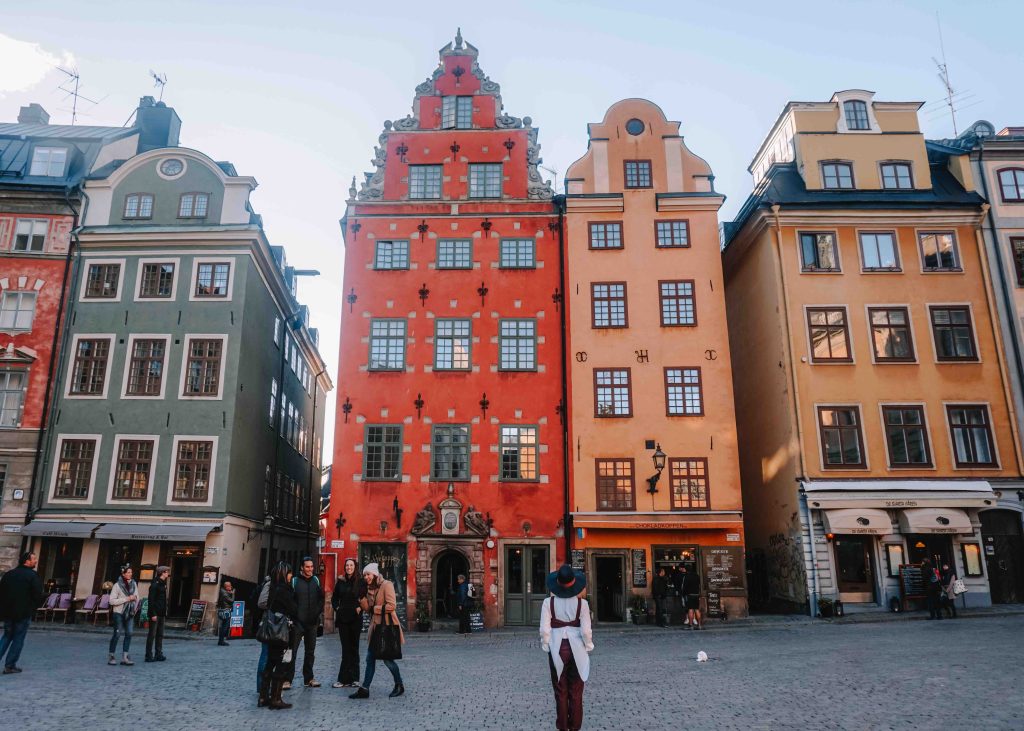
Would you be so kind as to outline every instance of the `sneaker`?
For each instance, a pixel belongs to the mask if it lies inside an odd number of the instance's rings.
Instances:
[[[339,682],[341,681],[335,681],[332,685],[331,687],[337,689],[348,687],[350,687],[350,684]]]
[[[117,665],[117,662],[115,658],[114,654],[110,653],[112,654],[108,654],[108,665]]]
[[[15,666],[5,667],[2,674],[14,674],[24,672],[21,668]]]
[[[289,681],[285,681],[282,686],[283,691],[284,690],[290,690],[292,687],[292,683]]]
[[[304,683],[305,687],[316,688],[321,687],[321,683],[314,678]]]

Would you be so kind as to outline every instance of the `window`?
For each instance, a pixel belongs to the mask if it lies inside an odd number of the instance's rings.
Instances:
[[[409,170],[409,199],[435,199],[441,197],[442,165],[410,165]]]
[[[61,442],[54,497],[62,499],[87,499],[89,492],[92,474],[93,460],[96,448],[96,439],[66,439]]]
[[[837,243],[835,234],[831,232],[805,232],[799,234],[803,271],[840,271],[840,266]]]
[[[276,413],[278,393],[279,388],[277,378],[272,378],[269,409],[268,423],[272,429],[274,425],[274,420]]]
[[[664,374],[665,382],[667,412],[668,416],[703,416],[701,373],[699,368],[665,368]]]
[[[3,463],[0,463],[0,510],[3,506],[3,500],[7,479],[7,465]]]
[[[90,395],[103,396],[105,389],[105,379],[111,339],[80,339],[75,343],[74,359],[69,394],[74,395]]]
[[[843,103],[846,125],[849,130],[870,130],[870,125],[866,102],[858,100],[850,100]]]
[[[437,319],[435,323],[435,339],[434,370],[468,370],[470,366],[471,338],[471,319]]]
[[[843,162],[830,162],[828,163],[822,163],[822,169],[823,187],[826,189],[854,189],[852,164]]]
[[[630,458],[624,459],[600,459],[596,460],[596,486],[599,510],[635,510],[634,460]]]
[[[1004,202],[1019,202],[1024,201],[1024,169],[1005,169],[998,172],[1001,195]]]
[[[847,315],[845,308],[807,308],[808,325],[811,345],[811,362],[852,362]]]
[[[623,248],[622,225],[620,222],[591,222],[589,225],[589,248],[594,249],[619,249]]]
[[[116,500],[146,500],[148,495],[150,480],[150,470],[153,457],[154,444],[153,440],[123,440],[119,442],[115,478],[112,494],[112,498]]]
[[[282,331],[282,321],[280,317],[275,316],[274,320],[273,331],[273,339],[275,346],[280,347]]]
[[[530,481],[537,480],[539,475],[538,464],[538,428],[534,426],[501,426],[500,461],[500,481]]]
[[[442,128],[447,129],[455,128],[462,129],[468,129],[472,127],[472,96],[443,96],[442,101]]]
[[[947,405],[947,415],[954,446],[955,467],[998,467],[994,447],[987,405]]]
[[[884,270],[889,271],[898,271],[900,267],[895,234],[888,232],[861,232],[859,238],[863,270],[868,271]]]
[[[917,467],[931,467],[931,462],[923,406],[883,406],[882,410],[890,467],[896,468]]]
[[[226,262],[215,263],[211,262],[205,263],[201,262],[197,265],[194,298],[227,298],[231,265]]]
[[[36,147],[33,151],[33,155],[29,175],[34,176],[57,177],[63,176],[67,157],[67,148],[59,147]]]
[[[213,441],[184,440],[177,443],[173,500],[183,502],[206,502],[209,497],[213,445]]]
[[[499,163],[493,164],[469,164],[469,198],[500,198],[502,194],[503,165]]]
[[[139,193],[126,196],[125,201],[123,219],[147,219],[152,217],[154,199],[153,195]]]
[[[688,230],[688,221],[682,220],[678,221],[655,221],[656,233],[656,246],[659,248],[684,247],[689,247]]]
[[[885,189],[913,189],[913,182],[911,172],[911,167],[909,163],[882,163],[881,168],[882,187]]]
[[[120,264],[107,263],[103,264],[89,264],[84,297],[98,299],[117,299],[118,295],[121,268]]]
[[[24,393],[27,380],[27,371],[23,370],[3,369],[0,373],[0,428],[14,428],[20,426],[24,397]]]
[[[535,257],[535,241],[531,239],[501,239],[500,244],[499,264],[501,268],[535,268],[536,264]]]
[[[431,480],[468,480],[470,476],[469,469],[469,458],[470,450],[468,425],[434,425],[432,429],[431,448]]]
[[[1024,237],[1011,237],[1010,244],[1016,276],[1018,286],[1024,287]]]
[[[531,319],[514,320],[510,319],[504,319],[499,322],[499,370],[535,370],[537,350],[536,339],[536,321]]]
[[[126,394],[132,396],[161,396],[163,380],[162,381],[166,344],[166,339],[137,339],[132,342],[132,349],[130,357],[128,380]]]
[[[175,271],[175,263],[149,263],[143,264],[139,297],[144,298],[168,298],[172,296]]]
[[[708,486],[708,460],[704,458],[669,458],[669,470],[671,490],[672,509],[706,509],[710,508]]]
[[[364,452],[363,480],[380,480],[397,481],[401,479],[402,429],[401,425],[367,425],[365,428],[363,454]]]
[[[185,193],[180,197],[178,218],[205,218],[207,214],[209,198],[209,194],[205,193]]]
[[[630,369],[594,369],[595,404],[595,417],[632,417]]]
[[[919,233],[919,240],[922,257],[922,266],[925,271],[960,271],[960,265],[955,235],[951,232],[941,232],[937,233]]]
[[[930,306],[929,311],[932,324],[937,360],[942,361],[976,361],[978,358],[975,346],[970,309],[964,306]]]
[[[981,548],[979,544],[975,543],[961,543],[962,561],[964,569],[964,575],[967,577],[978,577],[983,576],[981,552]]]
[[[35,312],[37,296],[37,292],[5,291],[0,296],[0,330],[10,333],[31,331]]]
[[[665,281],[659,282],[659,289],[661,320],[661,326],[691,326],[696,324],[694,286],[692,279],[683,281]]]
[[[399,319],[378,319],[371,321],[369,357],[369,370],[405,370],[406,321]]]
[[[223,345],[223,339],[215,339],[196,338],[188,340],[188,349],[183,396],[215,397],[219,394]]]
[[[651,173],[651,160],[624,160],[625,188],[648,188],[652,187]]]
[[[915,356],[910,326],[910,317],[907,308],[901,307],[891,308],[872,308],[868,310],[874,356],[876,362],[910,362],[915,360]]]
[[[19,219],[17,223],[13,250],[17,252],[43,252],[49,222],[44,219]]]
[[[438,269],[469,269],[473,267],[472,256],[472,242],[468,240],[443,240],[438,241],[437,252],[437,261],[436,265]]]
[[[626,289],[626,282],[611,282],[607,283],[591,283],[592,299],[592,324],[594,328],[623,328],[628,326],[628,319]]]
[[[898,578],[899,576],[899,567],[905,563],[903,544],[885,544],[886,551],[887,569],[888,576]]]
[[[404,240],[398,241],[376,241],[375,247],[374,270],[404,270],[409,268],[409,242]]]
[[[825,469],[862,468],[866,466],[863,449],[858,407],[818,406],[818,414],[822,451],[823,465]]]

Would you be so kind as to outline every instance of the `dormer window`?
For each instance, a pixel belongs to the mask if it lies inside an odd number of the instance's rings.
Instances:
[[[207,213],[209,198],[209,194],[205,193],[186,193],[181,196],[180,200],[178,218],[205,218]]]
[[[472,96],[444,96],[442,100],[442,128],[447,129],[455,128],[460,129],[468,129],[472,127]]]
[[[152,217],[153,204],[154,198],[151,194],[138,193],[126,196],[125,200],[124,213],[123,218],[128,219],[148,219]]]
[[[866,102],[859,100],[852,100],[843,102],[843,107],[848,130],[869,130],[871,129]]]
[[[911,164],[903,162],[881,163],[881,171],[882,187],[885,189],[913,189],[913,184],[911,172]]]
[[[831,162],[822,163],[822,175],[823,187],[826,189],[853,189],[854,185],[852,165],[850,163],[833,161]]]
[[[67,156],[67,148],[59,147],[38,147],[34,148],[30,172],[30,176],[63,177]]]

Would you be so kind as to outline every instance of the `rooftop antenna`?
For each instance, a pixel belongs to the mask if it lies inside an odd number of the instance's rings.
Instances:
[[[77,69],[72,71],[59,66],[56,66],[58,70],[68,77],[57,88],[66,93],[64,100],[68,98],[73,98],[72,115],[72,126],[77,121],[78,111],[77,107],[80,100],[96,105],[101,102],[82,96],[79,91],[80,87],[80,75]]]
[[[558,181],[559,173],[557,169],[550,168],[546,166],[538,164],[538,168],[552,174],[554,177],[554,188],[557,193],[558,187]]]
[[[958,135],[957,125],[955,116],[956,110],[954,98],[956,94],[950,82],[947,62],[945,52],[940,20],[938,10],[936,13],[936,19],[940,44],[941,62],[933,57],[932,59],[938,70],[938,77],[942,83],[946,91],[945,102],[950,114],[953,127],[954,137]]]
[[[167,77],[166,73],[161,74],[150,70],[149,73],[154,80],[154,86],[160,88],[158,101],[162,101],[163,92],[167,82]]]

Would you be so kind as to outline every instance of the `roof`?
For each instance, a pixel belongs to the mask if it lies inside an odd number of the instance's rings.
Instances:
[[[36,138],[77,140],[104,139],[122,133],[138,132],[134,127],[85,126],[79,125],[59,125],[32,123],[0,123],[0,136],[20,136]]]
[[[77,184],[88,172],[100,151],[105,145],[118,139],[138,134],[138,128],[40,124],[34,123],[0,123],[0,183],[7,185],[57,187],[64,187]],[[29,172],[33,148],[37,145],[51,143],[70,148],[63,176],[30,176]]]

